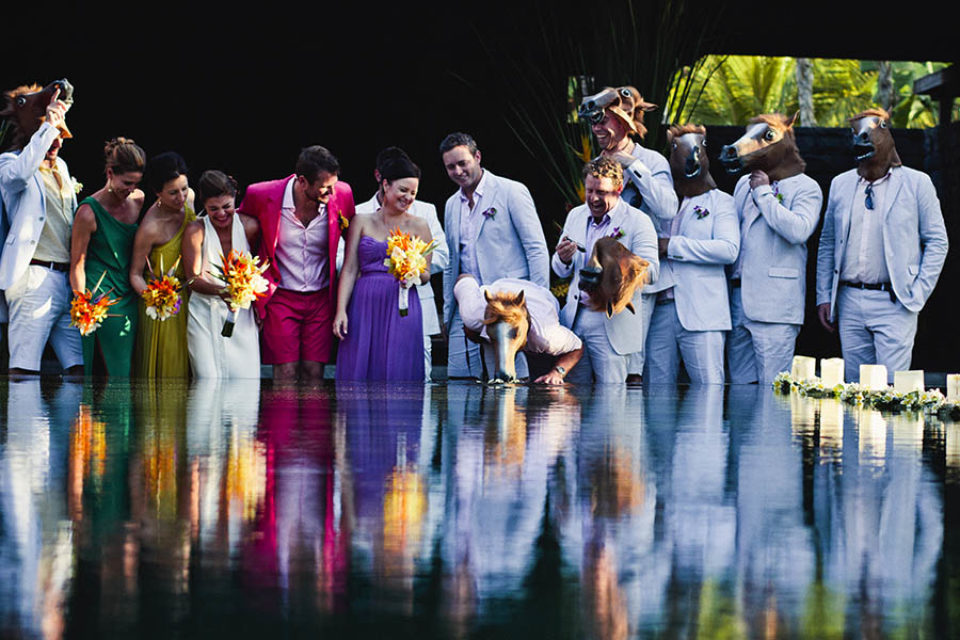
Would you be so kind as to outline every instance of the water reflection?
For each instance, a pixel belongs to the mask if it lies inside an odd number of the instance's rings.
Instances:
[[[776,395],[759,386],[540,388],[483,385],[276,387],[253,380],[154,385],[3,382],[0,395],[0,636],[266,634],[283,630],[353,637],[416,634],[429,637],[524,636],[618,638],[641,636],[950,636],[957,618],[958,526],[951,504],[960,474],[960,431],[914,414],[891,415],[824,400]]]

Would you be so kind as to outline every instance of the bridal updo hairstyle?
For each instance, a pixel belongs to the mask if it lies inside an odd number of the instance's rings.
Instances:
[[[131,139],[123,137],[116,137],[107,142],[104,147],[105,169],[109,169],[113,174],[118,176],[126,173],[135,172],[143,173],[146,162],[146,156],[144,150]]]
[[[419,180],[421,176],[421,170],[409,157],[403,150],[397,147],[388,147],[380,152],[377,157],[377,170],[382,180],[391,183],[396,180],[406,178],[416,178]]]
[[[204,207],[207,200],[211,198],[227,195],[237,197],[238,191],[238,184],[234,178],[218,170],[206,170],[200,177],[197,186],[197,198],[201,207]]]
[[[147,162],[145,174],[147,185],[151,192],[155,194],[160,193],[167,182],[174,180],[181,175],[187,175],[188,169],[184,160],[178,153],[171,151],[162,153],[152,158]]]

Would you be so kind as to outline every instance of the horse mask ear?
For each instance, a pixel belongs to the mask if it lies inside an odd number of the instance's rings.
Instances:
[[[484,289],[483,294],[484,292],[484,297],[486,301],[488,303],[492,301],[492,299],[487,289]]]
[[[514,304],[518,305],[518,306],[524,303],[524,292],[522,289],[516,296],[514,299]]]
[[[799,117],[800,111],[798,110],[789,120],[785,119],[784,122],[787,128],[788,129],[792,128],[796,123]]]

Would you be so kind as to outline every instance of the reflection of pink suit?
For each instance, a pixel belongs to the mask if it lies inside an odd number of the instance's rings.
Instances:
[[[288,182],[296,176],[291,175],[283,179],[252,184],[248,188],[238,211],[258,219],[261,230],[260,257],[267,258],[270,263],[264,275],[270,283],[268,295],[256,302],[258,313],[261,318],[265,317],[267,304],[278,286],[280,275],[276,262],[276,248],[278,241],[281,215],[284,193]],[[347,183],[339,181],[334,185],[334,192],[327,204],[328,240],[329,292],[331,304],[335,306],[336,296],[336,262],[337,248],[341,233],[340,223],[341,217],[348,221],[355,215],[355,211],[352,190]]]

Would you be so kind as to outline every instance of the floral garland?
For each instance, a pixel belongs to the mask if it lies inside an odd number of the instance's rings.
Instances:
[[[773,381],[774,392],[784,394],[796,391],[799,395],[814,398],[836,398],[850,405],[871,407],[878,410],[895,412],[904,411],[914,411],[937,415],[942,419],[960,419],[960,406],[948,403],[942,393],[937,389],[924,391],[898,392],[890,388],[879,390],[871,390],[854,383],[837,385],[833,387],[825,387],[818,379],[810,380],[796,380],[787,372],[782,372]]]

